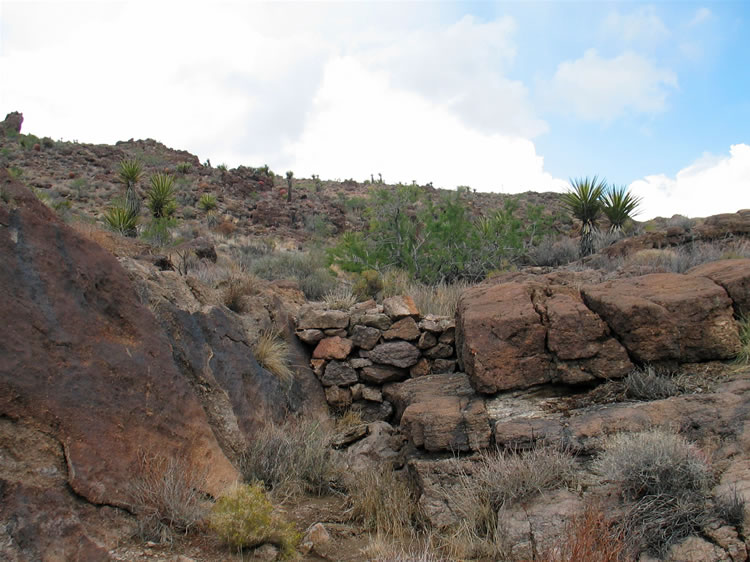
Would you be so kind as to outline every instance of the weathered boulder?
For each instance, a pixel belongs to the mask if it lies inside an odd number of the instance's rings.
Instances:
[[[350,336],[350,340],[354,343],[354,345],[362,349],[371,350],[378,342],[381,336],[381,331],[377,328],[361,325],[355,325],[352,329]]]
[[[411,317],[407,317],[397,321],[387,330],[383,334],[383,339],[388,340],[399,339],[408,341],[417,340],[420,336],[420,331],[415,320]]]
[[[733,302],[735,312],[739,316],[750,314],[750,259],[731,259],[705,263],[687,271],[688,275],[707,277],[724,288]]]
[[[375,328],[382,331],[386,330],[391,326],[392,322],[391,318],[385,314],[376,312],[369,312],[364,314],[352,316],[352,325],[360,325]]]
[[[395,383],[384,386],[384,396],[396,406],[395,420],[400,421],[402,430],[415,446],[430,451],[458,451],[479,450],[489,446],[491,431],[488,417],[483,399],[476,396],[465,374],[446,375],[430,375],[408,380],[402,383]]]
[[[601,316],[633,357],[640,362],[654,362],[665,361],[690,362],[733,358],[739,350],[739,339],[737,326],[733,318],[732,301],[722,287],[706,277],[665,273],[611,281],[583,288],[582,293],[587,306]]]
[[[323,331],[316,329],[308,329],[302,330],[296,332],[297,337],[302,341],[307,344],[312,345],[316,344],[324,338],[324,334]]]
[[[346,465],[352,473],[358,473],[372,466],[381,467],[387,464],[398,467],[402,464],[401,453],[404,444],[404,440],[398,429],[383,421],[376,421],[366,425],[365,437],[359,440],[343,452]]]
[[[374,402],[366,400],[361,401],[352,402],[351,410],[359,414],[363,422],[387,421],[391,418],[393,411],[393,407],[391,403],[387,401]]]
[[[389,382],[398,381],[407,378],[408,372],[404,369],[386,365],[373,365],[362,368],[360,372],[360,377],[362,381],[375,384],[383,384]]]
[[[321,378],[321,383],[325,386],[332,386],[336,385],[341,386],[348,386],[356,383],[358,379],[357,373],[350,365],[345,362],[333,360],[326,365],[323,376]]]
[[[456,339],[459,358],[477,390],[488,393],[558,381],[573,383],[603,378],[623,377],[632,367],[625,350],[610,334],[608,326],[595,314],[586,307],[577,291],[571,287],[544,283],[544,277],[538,280],[528,280],[476,287],[463,292],[458,305]]]
[[[209,475],[206,492],[218,493],[238,475],[222,450],[191,384],[176,368],[168,340],[151,312],[141,304],[126,273],[112,255],[67,227],[27,189],[9,180],[7,172],[0,169],[0,181],[12,204],[0,199],[0,255],[4,256],[0,273],[0,357],[0,416],[29,420],[58,440],[65,453],[70,485],[75,492],[94,503],[128,505],[124,484],[130,480],[139,467],[139,451],[152,450],[184,458],[197,467],[205,467]]]
[[[407,368],[417,363],[420,356],[419,350],[413,345],[405,341],[394,341],[380,344],[370,351],[368,358],[375,363],[390,365],[401,368]]]
[[[12,112],[7,114],[4,121],[0,122],[0,136],[7,136],[16,135],[21,132],[23,120],[23,115],[19,112]]]

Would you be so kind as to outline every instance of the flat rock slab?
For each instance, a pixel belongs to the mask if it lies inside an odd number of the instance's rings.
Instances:
[[[688,275],[707,277],[720,285],[726,290],[733,302],[735,311],[739,317],[750,315],[750,259],[730,259],[702,264],[688,271]]]
[[[401,368],[407,368],[417,363],[421,355],[420,351],[413,345],[405,341],[395,341],[380,344],[370,351],[368,358],[375,363],[390,365]]]
[[[349,314],[343,311],[322,309],[315,305],[306,305],[301,307],[298,316],[297,329],[301,330],[312,329],[316,329],[320,330],[331,329],[347,328],[349,321]]]
[[[737,324],[734,320],[732,302],[724,288],[707,277],[669,273],[664,273],[611,281],[582,288],[585,304],[606,322],[631,355],[641,362],[692,362],[734,358],[740,346]]]

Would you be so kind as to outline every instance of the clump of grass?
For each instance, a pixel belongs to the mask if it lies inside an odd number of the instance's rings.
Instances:
[[[223,303],[231,310],[238,313],[244,312],[244,306],[243,297],[256,293],[258,283],[256,279],[253,275],[242,273],[236,273],[230,276],[223,291]]]
[[[273,506],[266,496],[262,483],[233,486],[218,499],[212,510],[210,518],[210,526],[223,542],[238,549],[251,548],[270,543],[278,547],[283,558],[288,558],[294,555],[296,546],[300,538],[293,525],[285,521],[279,514],[275,513]]]
[[[241,459],[241,471],[246,481],[261,481],[273,492],[274,496],[282,498],[293,497],[307,493],[323,495],[331,491],[341,475],[341,469],[331,449],[332,431],[321,422],[313,420],[291,419],[281,424],[270,423],[254,435]]]
[[[595,463],[595,469],[605,480],[614,484],[626,509],[621,525],[629,544],[635,549],[644,549],[653,554],[663,556],[671,545],[692,534],[706,524],[709,516],[707,508],[711,486],[714,479],[710,466],[698,449],[678,434],[659,429],[638,432],[618,434],[609,439],[602,454]]]
[[[575,480],[576,461],[567,451],[555,447],[541,446],[525,452],[499,450],[482,454],[470,468],[459,468],[458,486],[442,490],[442,494],[453,509],[460,522],[454,531],[453,548],[459,557],[485,557],[502,558],[508,556],[509,546],[502,519],[502,511],[541,492],[571,485]]]
[[[627,398],[638,400],[657,400],[666,398],[679,394],[680,390],[677,384],[668,376],[657,374],[652,367],[648,366],[645,370],[633,370],[624,380],[624,391]]]
[[[275,375],[283,382],[287,383],[291,381],[294,375],[290,365],[290,350],[288,342],[281,338],[277,332],[272,330],[264,330],[260,334],[254,346],[253,351],[255,358],[261,366]]]
[[[323,295],[323,300],[328,308],[338,310],[347,311],[357,303],[357,299],[353,292],[351,287],[346,285],[341,285]]]
[[[614,521],[606,516],[599,505],[589,503],[582,513],[572,518],[566,526],[564,534],[556,544],[549,547],[540,555],[538,559],[545,562],[624,562],[629,559],[623,534],[615,528]]]
[[[383,284],[383,296],[387,297],[399,295],[407,295],[412,297],[421,314],[432,314],[442,316],[454,316],[457,306],[458,299],[462,291],[473,285],[466,281],[457,281],[450,283],[440,282],[433,285],[427,285],[414,281],[407,272],[400,270],[390,270],[384,275]]]
[[[417,502],[417,498],[407,482],[388,466],[370,465],[367,469],[351,476],[347,486],[349,494],[349,508],[348,513],[351,520],[359,523],[368,530],[385,536],[403,539],[411,535],[420,518],[420,512]]]
[[[188,532],[204,519],[207,513],[207,504],[201,491],[206,486],[207,470],[197,468],[183,459],[155,454],[142,453],[140,457],[140,465],[136,474],[129,484],[128,493],[132,507],[137,519],[138,533],[143,540],[168,541],[174,532],[184,533]]]
[[[744,523],[746,510],[746,502],[744,498],[738,491],[735,485],[729,494],[714,499],[714,508],[718,519],[739,529]]]
[[[750,364],[750,315],[746,316],[741,316],[738,321],[739,333],[741,346],[739,351],[735,360],[738,364],[745,365]]]

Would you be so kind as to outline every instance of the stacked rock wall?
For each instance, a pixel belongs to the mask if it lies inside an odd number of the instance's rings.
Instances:
[[[455,322],[453,318],[428,315],[422,316],[411,298],[407,296],[386,298],[380,306],[372,300],[358,304],[348,311],[332,310],[319,303],[308,304],[300,309],[297,324],[297,336],[308,345],[313,346],[311,365],[325,389],[326,399],[332,408],[339,411],[349,408],[360,413],[365,421],[390,420],[394,411],[393,404],[383,397],[382,385],[431,374],[455,372],[456,367],[455,344]]]

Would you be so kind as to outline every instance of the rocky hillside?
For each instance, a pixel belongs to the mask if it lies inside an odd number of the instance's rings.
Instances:
[[[11,114],[0,131],[0,289],[0,498],[0,558],[11,560],[193,560],[298,558],[308,560],[602,560],[743,561],[748,559],[750,344],[750,211],[691,221],[679,217],[639,226],[633,236],[602,242],[598,254],[554,265],[502,264],[483,283],[425,287],[395,275],[348,277],[316,258],[312,240],[367,227],[362,211],[370,184],[293,179],[291,203],[286,179],[259,168],[219,169],[153,141],[127,141],[111,147],[60,142],[20,134],[22,117]],[[150,172],[171,172],[178,180],[177,224],[168,241],[124,236],[103,229],[102,214],[124,191],[118,163],[136,157]],[[556,255],[574,245],[575,226],[569,219],[555,223],[556,236],[544,250]],[[502,206],[504,197],[463,192],[463,200],[477,217]],[[521,206],[544,205],[549,216],[557,216],[555,194],[524,194]],[[199,205],[204,193],[216,196],[218,211]],[[235,481],[264,483],[236,489]]]

